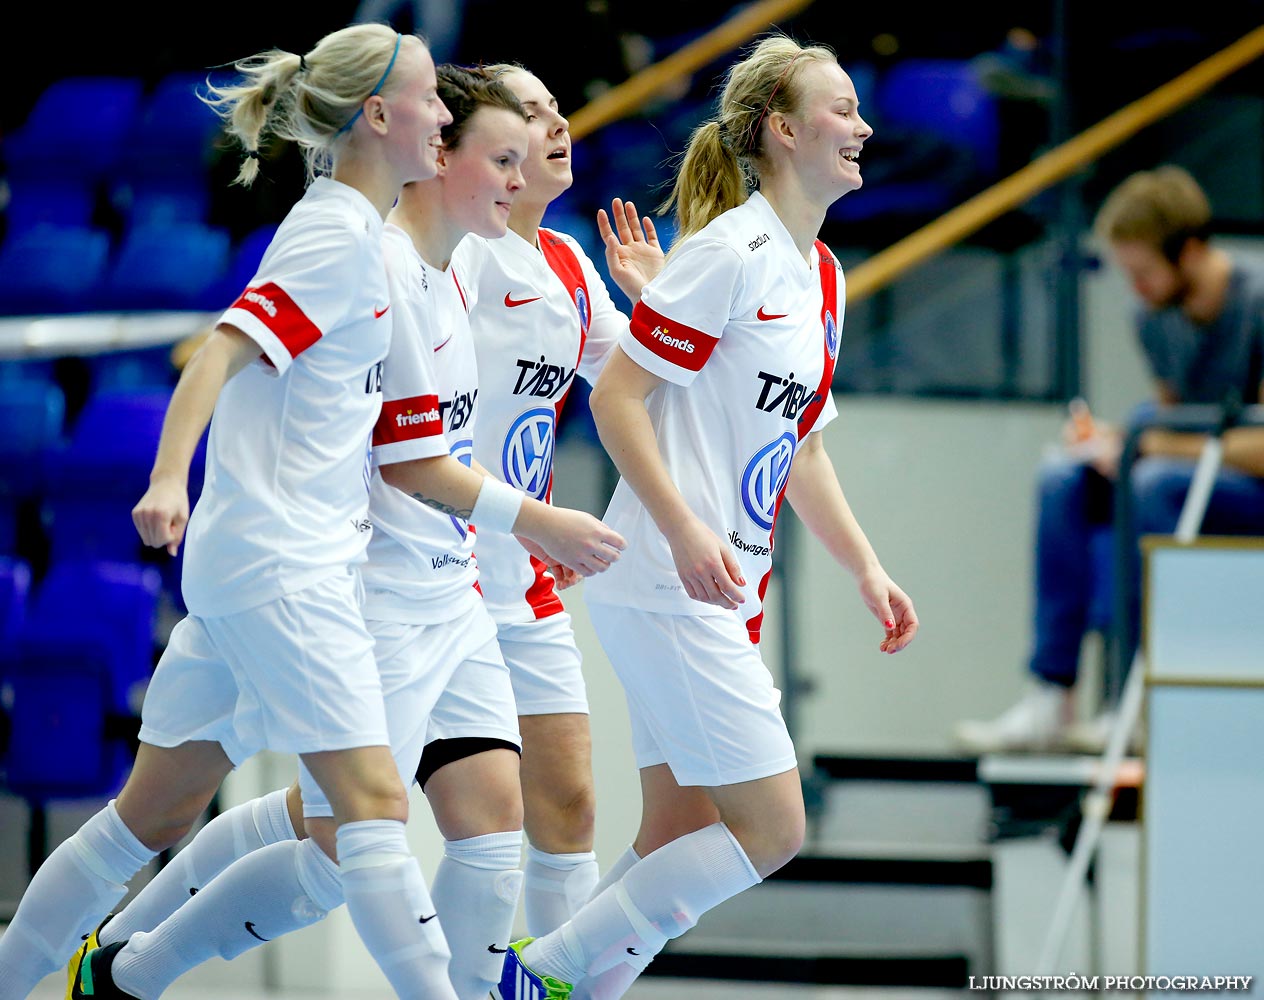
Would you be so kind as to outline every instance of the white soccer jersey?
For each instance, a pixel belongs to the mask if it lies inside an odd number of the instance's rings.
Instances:
[[[628,329],[628,319],[618,311],[594,266],[573,238],[540,228],[538,250],[511,230],[504,238],[492,241],[467,235],[453,257],[466,281],[480,384],[480,433],[474,447],[475,459],[491,473],[538,500],[549,501],[557,419],[576,373],[593,383],[612,347]],[[501,624],[530,621],[563,611],[551,575],[510,536],[483,533],[477,545],[483,591],[493,617]]]
[[[383,245],[395,318],[391,347],[383,366],[383,407],[373,435],[373,470],[369,511],[374,529],[362,575],[366,587],[365,618],[408,624],[437,624],[455,619],[479,601],[473,535],[465,521],[436,511],[384,482],[379,468],[390,464],[451,453],[469,466],[472,453],[478,376],[465,303],[456,270],[441,271],[424,262],[403,230],[389,224],[384,230]]]
[[[647,405],[667,469],[692,510],[734,550],[747,582],[740,611],[753,641],[757,641],[770,571],[773,527],[799,441],[837,416],[830,391],[845,300],[841,268],[824,244],[818,241],[807,264],[768,201],[756,192],[744,205],[724,213],[676,249],[666,267],[644,290],[621,346],[635,362],[668,382],[649,396]],[[667,542],[628,484],[619,482],[605,520],[628,541],[628,549],[611,569],[585,583],[586,600],[661,612],[701,615],[729,612],[686,596]]]
[[[368,442],[381,405],[380,365],[389,345],[392,323],[381,249],[382,217],[362,193],[335,180],[319,178],[285,218],[247,289],[220,319],[258,341],[262,357],[229,380],[220,394],[211,425],[203,491],[188,525],[182,593],[191,612],[202,617],[226,615],[257,606],[304,588],[362,559],[368,536]]]

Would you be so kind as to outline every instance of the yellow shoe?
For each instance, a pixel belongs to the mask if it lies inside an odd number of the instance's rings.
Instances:
[[[96,928],[83,938],[83,942],[69,961],[67,968],[67,977],[66,1000],[72,1000],[72,994],[80,969],[84,957],[87,952],[100,947],[98,936],[100,931],[113,914],[109,914]]]

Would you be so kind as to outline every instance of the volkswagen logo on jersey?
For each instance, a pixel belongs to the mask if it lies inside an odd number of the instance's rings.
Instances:
[[[550,482],[554,446],[555,412],[552,407],[539,407],[524,412],[512,423],[506,438],[502,455],[502,471],[506,482],[536,499],[542,499],[546,496]]]
[[[743,473],[741,485],[743,506],[751,520],[762,529],[771,531],[776,511],[777,500],[786,484],[797,445],[797,438],[791,432],[786,432],[759,450],[748,463]]]
[[[828,352],[831,358],[835,358],[839,343],[839,336],[837,326],[831,311],[827,310],[825,314],[825,328],[826,344]]]
[[[473,450],[473,440],[469,438],[453,442],[449,453],[468,468],[472,466]],[[450,519],[460,538],[464,540],[469,532],[467,522],[450,515]]]
[[[574,298],[580,320],[581,328],[582,333],[586,335],[588,331],[590,318],[588,305],[585,293],[583,287],[576,287],[574,293]]]

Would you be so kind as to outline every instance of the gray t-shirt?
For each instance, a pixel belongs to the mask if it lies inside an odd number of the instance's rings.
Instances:
[[[1243,404],[1259,403],[1260,383],[1264,370],[1264,266],[1257,263],[1235,261],[1221,314],[1214,322],[1201,326],[1192,322],[1179,307],[1142,311],[1139,323],[1140,340],[1155,377],[1170,384],[1184,403],[1220,403],[1233,388],[1240,393]]]

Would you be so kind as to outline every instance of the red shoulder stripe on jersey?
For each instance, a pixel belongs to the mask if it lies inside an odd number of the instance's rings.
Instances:
[[[248,287],[230,308],[243,309],[256,317],[278,338],[293,359],[321,338],[322,333],[283,289],[274,283],[267,283],[257,287]]]
[[[556,234],[542,227],[537,233],[542,254],[547,264],[563,284],[575,305],[579,320],[579,342],[575,365],[576,369],[583,355],[591,314],[591,298],[585,276],[577,256],[570,246]],[[554,401],[555,415],[555,428],[560,426],[562,413],[571,388],[574,384],[573,378],[563,393]],[[546,502],[551,502],[551,476],[545,498]]]
[[[583,341],[588,332],[591,316],[591,297],[581,264],[574,251],[559,235],[543,228],[538,230],[538,239],[542,254],[546,262],[562,282],[576,307],[580,322],[581,342],[580,353],[582,357]]]
[[[819,270],[822,293],[821,317],[823,337],[824,363],[822,377],[815,396],[799,417],[798,436],[800,441],[810,432],[823,408],[832,384],[840,334],[834,313],[837,309],[837,271],[835,259],[824,243],[818,240],[815,244],[819,254]],[[746,621],[748,634],[753,645],[759,643],[763,617],[763,605],[772,572],[770,567],[757,587],[762,611]],[[785,491],[784,485],[775,505],[769,546],[773,545],[776,522]]]
[[[822,294],[821,320],[822,324],[824,361],[822,377],[813,400],[800,414],[798,421],[798,436],[801,441],[811,430],[825,405],[832,384],[839,342],[841,335],[836,317],[838,288],[836,262],[828,247],[818,239],[815,243],[819,257],[819,271]]]
[[[454,283],[457,289],[467,313],[469,312],[469,308],[467,299],[455,270],[456,269],[452,269],[451,272]]]
[[[443,429],[438,396],[432,394],[384,402],[373,433],[373,445],[378,446],[440,435]]]
[[[528,603],[532,609],[535,619],[541,619],[559,613],[565,609],[555,590],[554,579],[551,574],[547,573],[545,563],[531,555],[530,562],[535,575],[534,581],[525,596]]]
[[[695,372],[700,371],[714,349],[719,339],[676,322],[656,312],[642,302],[638,302],[633,311],[630,328],[635,339],[657,356],[683,369]]]

